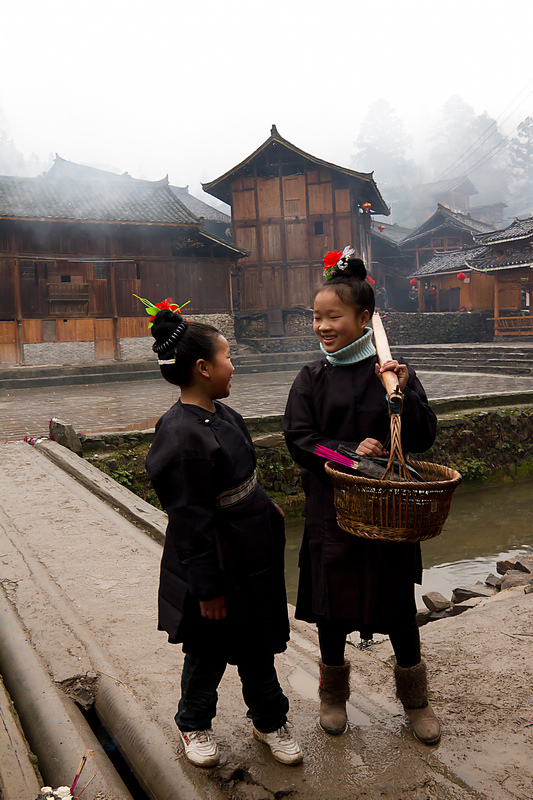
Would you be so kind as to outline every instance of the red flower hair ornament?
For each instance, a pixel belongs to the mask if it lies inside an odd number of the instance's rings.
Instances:
[[[328,252],[324,258],[323,276],[326,281],[334,277],[346,269],[348,260],[356,250],[347,245],[342,252],[336,251],[337,250]]]
[[[150,315],[149,327],[153,326],[153,321],[155,316],[159,310],[170,310],[181,315],[182,311],[182,308],[190,302],[189,300],[181,306],[172,302],[172,298],[167,298],[161,302],[154,304],[146,299],[138,296],[134,294],[133,296],[140,300],[145,306],[146,313]]]

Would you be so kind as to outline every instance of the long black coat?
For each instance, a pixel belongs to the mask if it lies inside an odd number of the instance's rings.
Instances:
[[[285,414],[284,431],[288,447],[295,461],[302,466],[302,481],[306,496],[304,535],[300,555],[300,576],[296,614],[298,618],[313,622],[323,619],[344,619],[351,630],[388,633],[391,626],[415,614],[414,583],[421,581],[422,570],[420,546],[412,543],[380,542],[357,537],[342,530],[337,526],[332,485],[324,469],[324,459],[312,454],[316,445],[321,444],[334,449],[342,442],[355,449],[362,440],[372,437],[384,444],[390,432],[390,423],[384,388],[375,374],[376,356],[351,365],[333,367],[325,360],[316,361],[302,369],[291,388]],[[402,418],[402,446],[405,452],[421,452],[432,446],[436,433],[436,416],[430,408],[422,386],[413,370],[409,367],[409,379],[405,390]]]
[[[219,402],[214,413],[178,401],[157,423],[155,436],[146,460],[146,468],[162,505],[169,517],[161,565],[159,596],[159,628],[168,632],[170,642],[183,642],[183,651],[194,653],[216,651],[235,663],[242,654],[259,650],[278,653],[284,650],[289,636],[289,627],[284,578],[283,556],[285,540],[283,518],[258,483],[251,494],[231,507],[217,510],[216,499],[220,493],[238,486],[253,474],[256,462],[255,450],[243,420],[235,411]],[[199,601],[213,599],[223,594],[226,598],[228,617],[223,622],[201,618]]]

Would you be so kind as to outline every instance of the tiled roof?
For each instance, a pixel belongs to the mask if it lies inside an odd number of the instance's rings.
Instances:
[[[371,214],[389,215],[390,211],[383,198],[373,177],[373,173],[362,173],[330,163],[309,154],[294,145],[279,134],[275,125],[273,124],[270,137],[250,155],[237,165],[216,179],[207,183],[202,184],[203,190],[229,204],[230,200],[230,185],[236,173],[246,168],[252,161],[265,152],[275,154],[276,162],[281,148],[291,152],[309,162],[333,170],[348,179],[348,184],[359,188],[359,203],[371,202]]]
[[[486,245],[490,245],[515,241],[522,239],[526,239],[533,236],[533,217],[529,217],[525,219],[515,219],[513,223],[505,229],[475,236],[476,243]]]
[[[187,208],[197,217],[201,217],[205,220],[211,220],[216,222],[225,223],[228,227],[231,223],[231,217],[223,212],[217,209],[197,198],[189,194],[188,187],[181,187],[170,185],[170,189]]]
[[[477,220],[468,215],[453,211],[442,204],[437,204],[437,209],[425,222],[409,235],[405,237],[402,243],[404,245],[413,242],[422,237],[430,234],[434,234],[445,228],[453,227],[468,231],[474,235],[475,232],[482,232],[493,231],[492,226],[479,220]]]
[[[170,189],[167,180],[156,182],[141,181],[130,178],[103,180],[84,180],[68,178],[50,178],[45,175],[35,178],[0,177],[0,218],[36,220],[60,220],[94,222],[171,225],[197,225],[202,224],[175,196]]]
[[[528,267],[533,264],[533,251],[524,253],[508,254],[500,257],[488,255],[482,258],[475,258],[471,257],[466,260],[466,267],[471,266],[477,269],[481,269],[485,271],[497,271],[503,269],[507,269],[523,267]],[[490,248],[475,248],[482,249],[488,252]]]
[[[449,251],[437,253],[425,264],[407,277],[417,277],[426,276],[456,271],[462,268],[467,268],[467,260],[471,261],[482,257],[487,251],[487,247],[479,247],[475,248],[465,248],[458,250]]]
[[[371,229],[371,234],[377,238],[385,240],[390,243],[399,244],[404,238],[410,234],[412,229],[400,227],[396,224],[388,224],[375,220]],[[384,227],[383,231],[378,230],[380,225]]]
[[[463,176],[458,178],[451,178],[423,185],[424,189],[433,196],[450,192],[455,192],[470,196],[479,193],[478,191],[468,177]]]

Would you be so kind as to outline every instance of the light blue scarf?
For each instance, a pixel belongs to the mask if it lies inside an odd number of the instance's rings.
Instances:
[[[333,353],[328,353],[320,341],[320,347],[328,362],[333,366],[343,366],[356,363],[376,354],[376,350],[373,343],[372,338],[373,331],[371,327],[366,327],[363,336],[341,349]]]

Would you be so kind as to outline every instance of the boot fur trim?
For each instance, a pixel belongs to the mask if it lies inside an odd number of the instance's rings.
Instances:
[[[349,677],[350,671],[350,662],[345,661],[343,665],[335,666],[325,665],[320,659],[319,664],[320,671],[319,694],[321,701],[331,705],[336,705],[340,703],[344,703],[349,699],[350,695]]]
[[[427,670],[425,662],[422,659],[419,663],[411,667],[404,668],[396,664],[394,670],[397,696],[405,709],[418,709],[425,708],[428,704]]]

